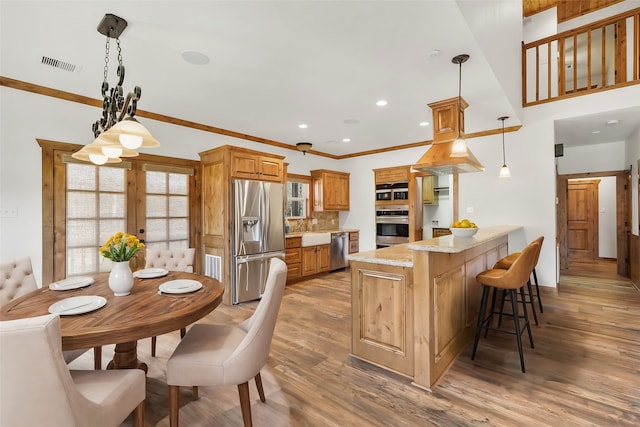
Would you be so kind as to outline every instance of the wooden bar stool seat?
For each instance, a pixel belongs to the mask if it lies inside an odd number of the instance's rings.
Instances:
[[[541,300],[539,287],[536,270],[535,268],[537,265],[540,253],[544,238],[544,236],[540,236],[533,242],[539,242],[538,252],[537,252],[532,270],[536,291],[536,295],[533,295],[532,284],[530,278],[527,283],[528,292],[527,293],[532,309],[536,326],[538,322],[534,304],[534,298],[537,298],[540,311],[540,313],[543,313],[543,308]],[[521,252],[514,252],[499,260],[494,264],[493,269],[509,269],[521,254]]]
[[[495,330],[516,335],[517,343],[520,357],[521,371],[525,373],[525,366],[522,345],[522,339],[521,335],[524,331],[520,324],[520,319],[524,319],[524,327],[528,333],[531,348],[534,348],[533,339],[526,305],[527,305],[524,292],[524,287],[529,279],[540,244],[536,239],[526,247],[513,263],[509,269],[492,269],[479,273],[475,278],[483,287],[483,291],[471,359],[474,361],[481,332],[485,329],[485,337],[489,330]],[[512,306],[512,313],[505,313],[501,311],[495,311],[496,294],[499,289],[509,292]],[[512,316],[514,321],[514,332],[492,326],[494,314],[507,315]],[[490,290],[494,290],[491,307],[487,315],[487,303]],[[522,302],[523,316],[519,316],[518,303]],[[522,299],[518,302],[517,294],[518,289],[521,295]]]

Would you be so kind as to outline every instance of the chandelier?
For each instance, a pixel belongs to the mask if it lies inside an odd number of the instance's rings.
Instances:
[[[136,149],[156,147],[160,145],[159,141],[154,138],[146,128],[135,119],[137,103],[141,96],[141,88],[137,86],[125,96],[122,86],[125,78],[125,71],[119,37],[127,26],[127,21],[113,14],[106,14],[96,29],[106,37],[104,67],[104,77],[101,87],[101,92],[103,99],[103,107],[102,116],[91,126],[95,140],[72,155],[73,158],[84,161],[89,161],[97,165],[121,162],[121,157],[134,157],[138,155]],[[118,81],[115,87],[110,88],[108,81],[108,70],[111,39],[115,39],[116,43],[118,64],[117,71]]]

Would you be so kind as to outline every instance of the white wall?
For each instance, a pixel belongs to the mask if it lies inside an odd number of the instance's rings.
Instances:
[[[510,250],[517,250],[539,235],[546,236],[537,270],[542,284],[555,286],[555,195],[554,120],[637,106],[640,98],[640,85],[526,108],[521,131],[505,134],[506,160],[513,176],[508,179],[497,178],[502,163],[501,136],[495,135],[469,140],[470,149],[487,169],[484,173],[460,174],[459,203],[461,216],[469,217],[482,227],[500,224],[516,224],[524,226],[524,232],[510,239]],[[18,208],[17,218],[0,218],[0,260],[27,255],[32,257],[36,274],[40,281],[42,252],[41,155],[35,139],[39,138],[83,144],[91,141],[90,125],[100,113],[98,109],[2,87],[0,95],[0,208]],[[426,150],[427,146],[336,161],[313,155],[302,156],[298,151],[286,150],[142,119],[156,137],[160,139],[162,146],[148,152],[198,160],[197,153],[224,144],[232,144],[285,155],[291,173],[307,174],[310,169],[327,168],[351,173],[351,211],[339,213],[340,226],[361,229],[361,251],[375,249],[375,201],[373,169],[414,164]],[[624,165],[635,164],[640,155],[640,137],[636,131],[624,149]],[[637,214],[637,192],[634,193],[634,233],[638,233]],[[466,207],[473,207],[474,213],[466,213]],[[637,183],[637,170],[633,176]]]
[[[558,173],[562,175],[589,172],[600,172],[624,170],[628,168],[625,157],[625,141],[620,142],[574,147],[564,147],[564,155],[556,159],[558,169]]]

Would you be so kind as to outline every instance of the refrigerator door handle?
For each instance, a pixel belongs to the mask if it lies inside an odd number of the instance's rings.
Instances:
[[[253,255],[241,256],[236,256],[236,263],[238,264],[243,263],[247,263],[253,261],[267,259],[275,257],[283,257],[284,259],[285,253],[283,252],[274,252],[268,253]]]

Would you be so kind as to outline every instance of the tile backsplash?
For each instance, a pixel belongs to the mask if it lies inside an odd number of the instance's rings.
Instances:
[[[311,219],[286,219],[285,224],[289,224],[289,232],[302,232],[315,231],[334,230],[339,228],[339,215],[337,211],[333,212],[314,212]]]

